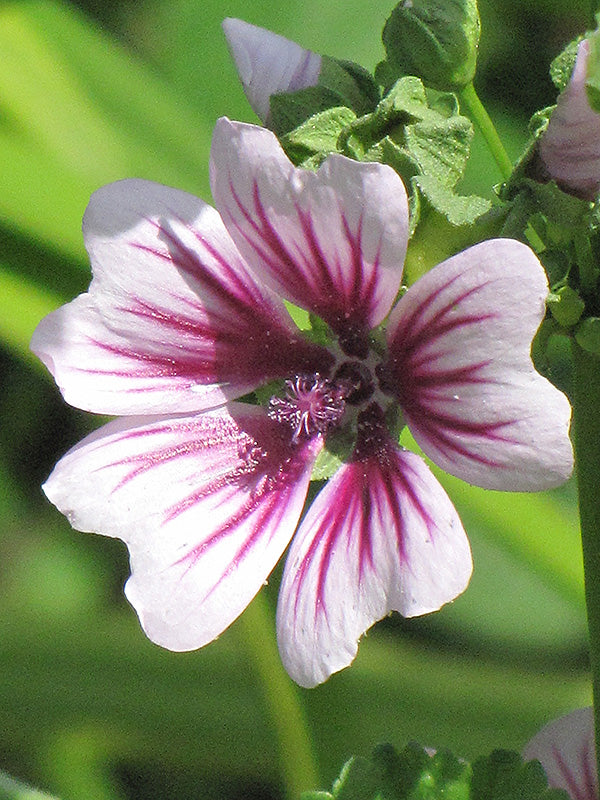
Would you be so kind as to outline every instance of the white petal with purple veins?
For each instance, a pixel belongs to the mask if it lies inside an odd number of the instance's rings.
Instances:
[[[573,457],[569,438],[570,406],[566,397],[535,371],[530,354],[531,342],[544,316],[548,287],[544,270],[531,250],[517,241],[498,239],[481,243],[447,260],[426,274],[403,296],[389,318],[388,335],[390,357],[383,379],[398,398],[407,424],[423,451],[444,470],[474,484],[487,488],[520,491],[542,490],[563,483],[572,471]]]
[[[214,639],[243,611],[274,567],[293,534],[305,500],[312,465],[320,448],[321,439],[293,447],[290,429],[273,421],[257,406],[234,405],[190,416],[122,419],[109,423],[70,451],[60,461],[44,487],[47,497],[67,516],[75,529],[98,532],[125,540],[130,550],[132,574],[125,591],[150,639],[174,651],[198,648]]]
[[[264,122],[268,121],[271,95],[282,92],[291,92],[317,84],[321,68],[321,56],[309,50],[304,49],[294,42],[268,30],[234,18],[227,18],[222,24],[229,47],[248,101],[259,118]]]
[[[409,452],[401,451],[389,440],[384,451],[343,465],[313,502],[290,548],[280,592],[277,618],[279,647],[283,663],[291,676],[302,686],[311,687],[327,679],[329,675],[349,665],[356,655],[359,637],[377,621],[394,609],[406,616],[415,616],[436,610],[462,592],[468,583],[472,568],[469,544],[457,513],[444,491],[420,457]]]
[[[583,40],[579,46],[575,67],[569,84],[558,98],[556,107],[551,116],[546,130],[540,139],[539,150],[541,158],[548,173],[564,190],[591,201],[596,198],[600,190],[600,115],[590,107],[586,89],[586,77],[589,54],[589,41]]]
[[[215,129],[211,154],[211,183],[216,204],[233,239],[251,267],[283,297],[320,316],[344,339],[374,327],[385,318],[399,289],[408,237],[408,209],[405,189],[400,178],[389,166],[372,163],[359,163],[338,155],[330,155],[316,173],[293,167],[272,132],[252,126],[220,119]]]
[[[103,187],[94,194],[84,217],[84,238],[90,254],[94,277],[89,292],[45,318],[38,326],[30,346],[49,368],[70,404],[100,413],[119,414],[182,412],[211,407],[241,395],[272,378],[287,375],[290,369],[323,369],[329,358],[301,340],[281,301],[255,280],[229,237],[216,210],[185,192],[140,180],[127,180]]]
[[[595,753],[594,730],[594,717],[592,708],[584,708],[572,712],[546,725],[528,744],[523,752],[523,757],[527,760],[539,759],[547,774],[550,787],[563,789],[567,791],[572,800],[598,800],[598,782]]]

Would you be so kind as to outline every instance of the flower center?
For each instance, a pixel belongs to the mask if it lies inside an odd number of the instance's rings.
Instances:
[[[330,381],[317,374],[297,376],[292,380],[286,381],[286,395],[282,398],[275,396],[270,399],[268,415],[277,421],[286,423],[294,429],[293,441],[297,441],[301,438],[325,433],[340,422],[345,410],[347,395],[350,389],[343,381]]]
[[[348,404],[355,405],[359,405],[371,397],[375,389],[375,384],[370,369],[363,363],[359,361],[348,361],[341,364],[335,373],[334,380],[337,385],[346,387],[345,399]]]

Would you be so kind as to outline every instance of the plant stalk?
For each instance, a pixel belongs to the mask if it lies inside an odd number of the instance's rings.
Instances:
[[[265,592],[261,591],[241,616],[242,633],[246,641],[246,646],[252,660],[255,672],[263,688],[263,695],[278,743],[281,771],[287,800],[299,800],[301,792],[319,788],[319,778],[310,735],[297,687],[293,683],[282,666],[275,638],[275,621]]]
[[[483,135],[490,151],[500,171],[503,180],[508,180],[512,173],[513,165],[502,143],[495,127],[487,111],[478,96],[472,82],[461,90],[458,94],[461,106],[465,108]]]
[[[595,731],[597,760],[600,755],[600,670],[600,358],[584,350],[573,339],[572,348],[574,365],[573,420],[572,428],[575,452],[585,581],[585,589],[589,636],[590,658],[595,716]]]

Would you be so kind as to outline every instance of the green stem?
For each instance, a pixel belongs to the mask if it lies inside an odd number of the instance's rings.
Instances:
[[[478,96],[472,83],[469,83],[458,95],[462,105],[466,107],[472,119],[477,125],[484,137],[490,151],[501,173],[503,180],[508,181],[512,174],[513,165],[505,149],[494,125],[487,111]],[[545,247],[542,239],[530,222],[528,233],[530,243],[539,254]]]
[[[592,681],[596,726],[597,757],[600,757],[600,690],[600,358],[582,349],[574,340],[572,344],[574,367],[573,418],[573,434],[576,460],[581,532],[583,553]]]
[[[254,669],[262,684],[264,697],[278,742],[281,768],[287,799],[298,800],[302,792],[319,788],[319,778],[312,747],[312,740],[306,723],[297,688],[292,682],[282,666],[276,643],[274,619],[265,592],[260,592],[240,618],[248,650],[253,662]]]
[[[502,143],[495,127],[490,117],[478,96],[472,83],[470,83],[461,90],[458,95],[462,106],[466,108],[470,116],[480,130],[497,165],[504,180],[508,180],[512,173],[513,165]]]

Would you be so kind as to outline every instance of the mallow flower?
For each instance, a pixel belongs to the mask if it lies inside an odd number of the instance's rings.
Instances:
[[[556,107],[550,117],[547,128],[540,140],[539,149],[540,157],[549,178],[554,180],[565,191],[588,201],[594,201],[600,192],[600,114],[593,110],[589,102],[586,87],[586,81],[590,51],[590,42],[586,39],[579,44],[575,65],[569,84],[559,96]]]
[[[89,291],[42,320],[31,345],[53,374],[68,403],[90,411],[120,416],[83,440],[62,458],[45,484],[45,493],[77,529],[121,538],[129,546],[132,572],[125,589],[150,640],[175,651],[200,648],[223,632],[259,590],[291,541],[279,594],[276,629],[283,664],[299,685],[314,686],[353,661],[361,634],[393,609],[408,617],[432,612],[465,590],[472,568],[469,544],[455,508],[421,456],[398,446],[398,432],[407,424],[424,453],[451,474],[492,490],[540,490],[563,482],[572,469],[568,399],[535,371],[530,356],[531,341],[544,315],[547,280],[537,257],[526,245],[507,239],[488,240],[446,260],[402,293],[401,280],[408,235],[407,196],[400,177],[387,165],[356,162],[334,153],[315,172],[294,168],[271,131],[221,118],[215,128],[209,169],[216,209],[186,193],[141,180],[124,180],[94,193],[82,224],[94,274]],[[311,476],[331,476],[301,518]],[[303,332],[291,321],[295,307],[310,312],[313,328]]]
[[[283,92],[291,92],[317,85],[322,65],[321,56],[278,34],[235,18],[227,18],[221,24],[241,82],[249,104],[262,122],[268,125],[271,95]]]
[[[592,707],[576,710],[549,723],[537,733],[524,749],[523,756],[526,760],[538,759],[544,768],[551,788],[564,789],[572,800],[598,800],[598,782],[594,733],[594,720]]]

